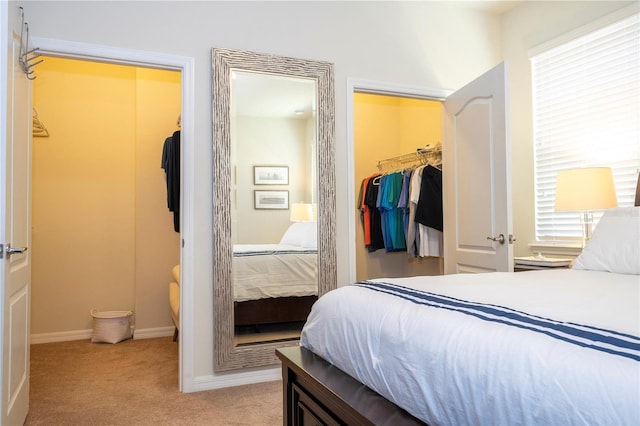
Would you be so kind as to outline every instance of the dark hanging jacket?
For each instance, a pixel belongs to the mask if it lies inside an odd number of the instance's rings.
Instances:
[[[431,165],[427,165],[423,170],[422,175],[420,194],[416,210],[415,221],[421,224],[435,229],[441,231],[443,230],[443,211],[442,188],[442,171]]]
[[[165,171],[166,175],[167,195],[167,202],[169,211],[173,212],[174,216],[174,231],[180,232],[180,155],[180,131],[175,131],[171,137],[166,139],[163,149],[162,160],[162,167]]]

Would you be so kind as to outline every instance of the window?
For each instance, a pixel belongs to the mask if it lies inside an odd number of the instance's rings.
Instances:
[[[636,179],[640,163],[640,16],[635,14],[531,57],[534,125],[535,197],[535,228],[537,241],[578,239],[583,233],[578,212],[554,212],[556,172],[560,170],[578,167],[612,167],[619,206],[633,206]],[[597,221],[602,214],[596,212],[593,219]]]

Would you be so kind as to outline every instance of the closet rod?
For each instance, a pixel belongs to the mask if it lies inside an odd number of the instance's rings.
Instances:
[[[377,165],[378,169],[381,173],[388,173],[392,171],[410,167],[429,164],[438,165],[441,163],[442,148],[440,144],[433,146],[428,145],[424,148],[419,148],[414,152],[378,161]]]

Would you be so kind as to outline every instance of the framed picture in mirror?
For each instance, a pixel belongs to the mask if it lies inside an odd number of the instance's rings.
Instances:
[[[289,185],[289,171],[288,166],[254,166],[254,185]]]
[[[264,190],[254,190],[254,209],[289,209],[289,191],[285,190],[270,191]]]

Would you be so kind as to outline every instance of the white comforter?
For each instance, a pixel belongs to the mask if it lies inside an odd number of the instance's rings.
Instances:
[[[317,294],[317,249],[304,248],[299,246],[281,244],[233,245],[233,278],[234,300],[238,302],[268,298],[292,296],[308,296]]]
[[[432,425],[501,425],[538,424],[639,425],[640,418],[640,276],[563,269],[512,273],[470,274],[373,280],[395,284],[457,299],[429,297],[426,301],[422,292],[412,296],[390,286],[369,288],[353,285],[340,288],[325,295],[316,303],[302,332],[301,344],[419,418]],[[466,305],[460,301],[479,302],[480,306]],[[387,295],[387,291],[398,293],[403,297]]]

